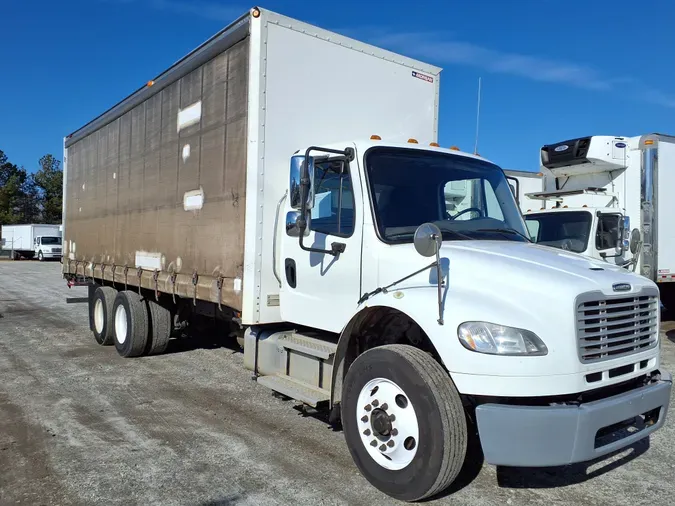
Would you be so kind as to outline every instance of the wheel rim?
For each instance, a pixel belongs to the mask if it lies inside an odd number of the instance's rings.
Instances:
[[[419,445],[419,424],[415,410],[407,394],[395,383],[390,380],[382,378],[377,378],[368,382],[362,389],[359,395],[356,413],[358,427],[362,443],[371,457],[381,466],[390,470],[401,470],[411,463],[415,456]]]
[[[127,335],[127,317],[125,309],[123,305],[119,305],[116,310],[115,315],[115,335],[117,340],[121,345],[125,342]]]
[[[95,329],[98,334],[102,334],[103,330],[104,314],[103,307],[103,303],[101,299],[97,299],[95,303],[94,312],[94,323]]]

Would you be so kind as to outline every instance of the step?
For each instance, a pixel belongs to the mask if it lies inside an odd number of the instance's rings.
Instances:
[[[278,339],[278,344],[287,349],[297,351],[323,360],[327,360],[336,353],[337,344],[296,333],[284,335]]]
[[[273,376],[262,376],[257,378],[258,383],[286,396],[314,407],[316,407],[319,403],[329,401],[330,397],[330,392],[293,379],[287,376],[271,375]]]

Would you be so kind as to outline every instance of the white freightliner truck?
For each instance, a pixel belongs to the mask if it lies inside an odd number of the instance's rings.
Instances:
[[[165,351],[174,325],[206,317],[226,324],[244,345],[244,363],[260,384],[309,405],[328,408],[333,423],[341,422],[354,463],[374,486],[395,498],[414,501],[440,492],[454,481],[465,462],[468,438],[479,436],[487,463],[519,466],[549,466],[593,459],[633,443],[663,426],[670,398],[671,376],[660,366],[658,292],[653,281],[606,263],[532,244],[504,173],[498,166],[477,156],[437,147],[439,69],[256,7],[145,86],[65,139],[64,275],[70,284],[89,285],[90,325],[96,341],[130,357]],[[463,189],[465,202],[447,202],[454,189]]]
[[[35,224],[26,224],[24,225],[3,225],[0,230],[1,240],[1,246],[3,250],[8,251],[14,260],[22,258],[36,258],[42,261],[48,259],[57,259],[62,257],[62,238],[61,225]]]
[[[675,205],[668,193],[675,184],[675,175],[670,168],[675,166],[675,137],[657,134],[632,137],[595,136],[575,139],[544,146],[540,149],[541,171],[545,174],[542,190],[528,195],[542,202],[542,209],[528,211],[525,216],[527,227],[535,242],[568,250],[628,268],[647,277],[659,284],[661,295],[667,306],[675,303],[675,235],[671,221],[675,222]]]

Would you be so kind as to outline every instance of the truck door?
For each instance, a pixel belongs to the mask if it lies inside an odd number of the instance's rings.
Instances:
[[[299,166],[304,156],[295,156],[296,178],[291,177],[290,197],[285,200],[285,228],[282,235],[278,269],[282,279],[282,287],[280,291],[280,308],[282,318],[286,321],[334,332],[340,332],[355,310],[359,298],[361,275],[361,253],[363,210],[362,192],[357,169],[357,162],[337,157],[315,157],[310,165],[312,194],[314,204],[308,213],[307,226],[301,245],[296,221],[300,214],[297,208],[298,199],[293,199],[294,181],[298,181]]]

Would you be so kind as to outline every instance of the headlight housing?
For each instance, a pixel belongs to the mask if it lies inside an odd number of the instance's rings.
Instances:
[[[547,355],[548,350],[545,344],[537,335],[530,331],[486,322],[465,322],[458,326],[458,337],[463,346],[471,351],[488,354],[511,356],[540,356]]]

